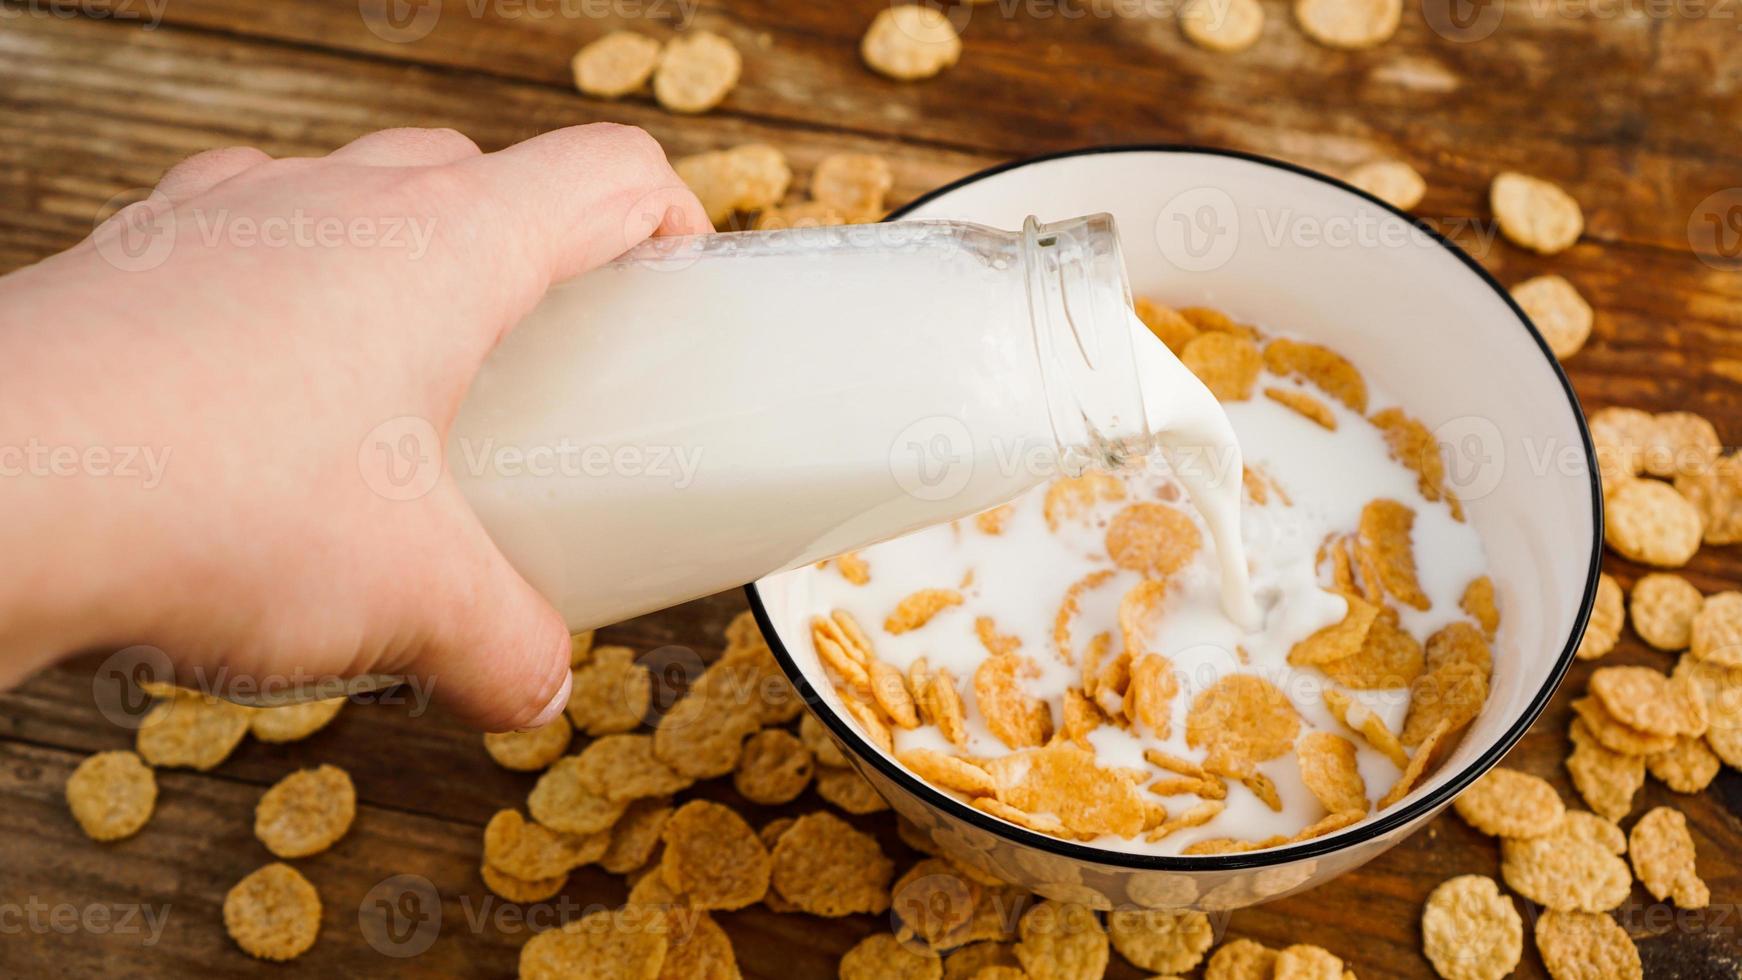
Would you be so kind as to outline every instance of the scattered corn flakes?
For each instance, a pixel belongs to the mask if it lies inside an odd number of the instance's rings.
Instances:
[[[480,875],[486,886],[491,892],[507,901],[519,904],[528,904],[546,901],[559,893],[566,885],[569,877],[567,873],[541,879],[525,880],[505,873],[485,862],[480,865]]]
[[[1487,835],[1517,838],[1535,837],[1555,831],[1561,824],[1565,815],[1565,807],[1553,786],[1539,777],[1510,768],[1496,767],[1485,774],[1453,801],[1456,811],[1470,826]]]
[[[1308,944],[1296,944],[1285,948],[1277,953],[1274,980],[1344,980],[1344,966],[1341,959],[1323,948]]]
[[[886,195],[893,186],[894,178],[888,161],[879,155],[858,153],[837,153],[821,159],[813,173],[810,189],[813,199],[836,210],[852,223],[880,220],[884,212]]]
[[[1582,233],[1584,225],[1582,212],[1576,200],[1558,186],[1548,181],[1514,172],[1504,172],[1494,177],[1490,192],[1490,204],[1503,235],[1517,245],[1542,254],[1555,254],[1573,245]]]
[[[816,776],[816,788],[819,796],[850,814],[861,815],[879,812],[888,809],[888,804],[867,781],[852,768],[824,768],[818,770]]]
[[[1619,639],[1625,620],[1625,610],[1622,591],[1617,581],[1606,573],[1601,573],[1594,604],[1585,632],[1576,651],[1576,659],[1585,660],[1600,659],[1611,651]]]
[[[800,817],[779,836],[772,850],[772,885],[779,895],[806,913],[830,918],[857,913],[880,914],[889,908],[889,886],[894,864],[884,856],[875,838],[856,830],[841,819],[823,810]]]
[[[1622,724],[1639,731],[1660,736],[1703,735],[1709,723],[1704,700],[1691,684],[1677,681],[1652,668],[1636,666],[1602,667],[1592,674],[1588,683],[1589,692],[1611,716]]]
[[[1668,750],[1674,746],[1675,737],[1639,731],[1618,721],[1594,698],[1577,698],[1570,704],[1574,712],[1584,723],[1585,728],[1594,739],[1608,750],[1631,756],[1644,756]]]
[[[753,211],[775,206],[785,197],[792,175],[783,153],[774,147],[764,144],[744,144],[725,150],[706,152],[679,159],[673,165],[676,172],[690,190],[696,194],[712,222],[717,225],[724,223],[736,211]]]
[[[1676,744],[1670,749],[1646,757],[1646,766],[1649,772],[1674,792],[1688,794],[1702,792],[1716,776],[1722,765],[1721,760],[1702,738],[1682,736],[1676,739]]]
[[[1396,160],[1373,160],[1358,166],[1345,175],[1345,181],[1400,210],[1408,211],[1417,206],[1425,194],[1426,184],[1422,176],[1409,164]]]
[[[588,835],[608,830],[622,814],[628,801],[612,801],[585,779],[583,764],[579,756],[567,756],[560,760],[542,774],[528,798],[528,810],[536,821],[553,830],[569,834]],[[517,876],[532,878],[544,875],[527,874]]]
[[[783,804],[797,797],[810,783],[813,773],[813,756],[798,737],[783,729],[771,728],[758,732],[745,742],[738,767],[734,774],[734,785],[738,792],[751,802],[767,805]]]
[[[759,901],[768,890],[772,859],[755,831],[730,807],[704,800],[692,800],[679,807],[666,822],[662,835],[665,846],[660,871],[667,885],[685,896],[693,906],[705,909],[736,909]]]
[[[508,769],[518,771],[539,771],[552,764],[566,752],[572,736],[572,728],[565,715],[559,715],[551,722],[534,730],[484,734],[483,741],[486,751],[496,763]]]
[[[255,810],[254,833],[275,857],[298,858],[320,853],[342,838],[355,818],[356,796],[352,780],[342,768],[324,764],[314,768],[300,770],[285,777],[264,793]]]
[[[934,76],[958,62],[963,45],[954,25],[939,10],[915,4],[894,6],[880,10],[861,41],[860,53],[868,66],[879,73],[896,80],[917,80]]]
[[[1670,807],[1660,806],[1648,812],[1637,821],[1629,835],[1629,854],[1633,869],[1642,885],[1657,900],[1671,899],[1679,908],[1698,909],[1706,907],[1710,899],[1709,888],[1698,876],[1695,866],[1695,848],[1684,814]]]
[[[349,699],[340,697],[329,699],[297,703],[276,707],[257,709],[249,717],[249,732],[260,741],[274,744],[293,742],[309,737],[330,723]]]
[[[572,686],[566,713],[574,728],[592,736],[629,731],[639,726],[651,703],[652,677],[635,661],[635,651],[625,646],[602,646],[594,649],[590,660],[572,672]]]
[[[718,699],[698,695],[694,691],[674,704],[661,719],[654,733],[652,746],[654,755],[674,771],[692,779],[712,778],[731,772],[739,761],[744,740],[759,729],[760,721],[755,703],[741,704],[723,703]]]
[[[1567,836],[1552,834],[1528,839],[1501,839],[1502,875],[1507,885],[1524,897],[1546,907],[1566,911],[1604,912],[1617,907],[1626,900],[1633,879],[1625,862],[1601,844]]]
[[[668,949],[658,975],[658,980],[738,980],[741,976],[730,939],[726,933],[710,915],[703,911],[674,908],[662,911],[668,938]]]
[[[713,32],[699,30],[683,34],[668,42],[658,58],[653,84],[655,98],[666,110],[682,113],[703,113],[719,105],[736,85],[741,75],[742,59],[735,46],[727,39]]]
[[[916,936],[933,948],[941,947],[950,936],[970,922],[982,891],[979,884],[964,877],[948,861],[927,857],[916,863],[896,881],[892,889],[892,910],[902,923],[898,935],[904,942]]]
[[[136,733],[136,752],[152,767],[186,767],[204,771],[214,768],[230,755],[248,732],[253,710],[231,702],[195,694],[185,694],[160,701],[144,716]]]
[[[1535,944],[1551,977],[1564,980],[1644,980],[1643,967],[1637,948],[1628,933],[1610,916],[1606,914],[1551,910],[1539,916],[1535,925]]]
[[[517,810],[505,809],[495,814],[486,826],[484,834],[485,863],[504,873],[527,882],[563,875],[577,867],[599,859],[609,844],[609,834],[604,831],[582,834],[561,833],[537,823],[527,822]]]
[[[1422,914],[1423,952],[1444,980],[1498,980],[1511,974],[1521,959],[1523,944],[1523,923],[1510,897],[1502,894],[1493,879],[1483,875],[1462,875],[1443,882],[1429,895]]]
[[[281,863],[272,863],[259,868],[242,879],[227,892],[223,905],[225,929],[243,951],[256,958],[274,961],[286,961],[301,955],[313,945],[319,930],[322,909],[319,897],[313,886],[291,866]]]
[[[694,780],[670,767],[656,755],[653,737],[645,734],[615,734],[594,739],[579,755],[579,777],[585,786],[610,801],[626,803],[641,798],[671,795],[688,787]]]
[[[1222,53],[1235,53],[1246,49],[1256,42],[1262,31],[1265,19],[1263,9],[1256,0],[1232,0],[1226,3],[1215,0],[1190,0],[1180,11],[1181,28],[1186,37],[1196,45],[1207,50]]]
[[[1215,941],[1214,930],[1207,916],[1197,911],[1121,909],[1108,913],[1107,928],[1113,946],[1122,956],[1141,969],[1153,973],[1183,973],[1200,963]]]
[[[1618,554],[1644,564],[1668,568],[1682,567],[1696,553],[1702,541],[1703,519],[1699,510],[1666,483],[1647,479],[1635,479],[1627,482],[1609,494],[1605,508],[1605,540]]]
[[[1234,333],[1206,332],[1188,342],[1179,357],[1182,363],[1221,401],[1245,401],[1251,397],[1264,363],[1257,346],[1252,340]]]
[[[1295,747],[1301,775],[1307,788],[1329,813],[1337,813],[1352,810],[1364,812],[1370,807],[1365,784],[1357,766],[1357,749],[1347,738],[1328,732],[1316,731],[1303,735]]]
[[[613,874],[625,875],[646,867],[662,841],[664,826],[674,811],[669,799],[661,797],[640,798],[631,803],[610,830],[609,843],[597,860],[601,868]]]
[[[1568,810],[1559,825],[1551,833],[1575,838],[1597,844],[1613,854],[1620,855],[1625,853],[1627,845],[1626,836],[1615,822],[1587,811]]]
[[[1275,975],[1277,952],[1249,939],[1235,939],[1225,943],[1214,952],[1205,971],[1204,980],[1273,980]]]
[[[1576,789],[1594,812],[1610,820],[1619,821],[1630,812],[1634,795],[1644,783],[1645,772],[1643,757],[1614,752],[1599,742],[1581,718],[1575,718],[1569,730],[1569,737],[1575,747],[1564,763]]]
[[[1723,667],[1742,667],[1742,592],[1728,591],[1708,596],[1694,619],[1690,629],[1690,650],[1693,656],[1708,663]]]
[[[1675,478],[1675,489],[1696,507],[1702,516],[1704,525],[1703,539],[1706,544],[1723,545],[1742,542],[1742,455],[1732,453],[1703,468],[1678,474]]]
[[[1675,651],[1687,649],[1691,643],[1693,622],[1705,601],[1699,590],[1680,575],[1672,573],[1649,573],[1635,582],[1629,600],[1629,610],[1635,630],[1649,644],[1658,650]]]
[[[1551,274],[1534,277],[1511,287],[1512,296],[1541,334],[1556,358],[1565,360],[1578,352],[1590,336],[1594,320],[1593,309],[1564,277]]]
[[[862,940],[845,954],[839,964],[838,973],[840,980],[941,980],[942,964],[937,952],[927,947],[904,943],[889,933],[875,933]]]
[[[606,34],[582,47],[572,59],[571,67],[575,85],[581,93],[603,98],[617,98],[641,89],[652,75],[660,60],[661,46],[660,41],[632,31],[618,30]]]
[[[153,771],[132,751],[118,750],[97,753],[84,759],[69,777],[65,790],[68,806],[83,832],[95,841],[113,841],[131,836],[147,823],[155,806],[157,787]]]
[[[952,952],[944,959],[942,980],[986,980],[985,971],[1002,968],[1020,970],[1020,962],[1016,957],[1014,944],[991,941],[983,941],[965,945]]]
[[[1686,411],[1673,411],[1654,414],[1640,463],[1644,473],[1670,480],[1684,474],[1695,474],[1708,471],[1719,458],[1723,450],[1723,444],[1712,422],[1699,414]]]
[[[1016,947],[1016,955],[1025,973],[1033,980],[1095,980],[1103,975],[1109,960],[1108,938],[1093,910],[1086,906],[1048,899],[1033,906],[1022,915],[1018,925],[1020,939]]]
[[[571,634],[570,639],[570,664],[571,668],[579,666],[589,660],[594,646],[595,630],[587,630]]]
[[[625,980],[657,980],[669,949],[668,930],[661,928],[649,928],[641,915],[624,910],[602,909],[535,935],[522,947],[518,967],[520,980],[564,980],[577,976],[621,978]]]

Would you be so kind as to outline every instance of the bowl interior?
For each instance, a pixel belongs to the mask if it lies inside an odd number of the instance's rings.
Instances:
[[[1341,352],[1438,435],[1447,449],[1447,478],[1482,537],[1502,613],[1491,700],[1453,755],[1411,799],[1423,801],[1452,781],[1467,782],[1478,763],[1488,763],[1535,718],[1570,660],[1594,588],[1600,541],[1598,501],[1587,436],[1572,392],[1545,346],[1510,300],[1474,263],[1381,204],[1322,177],[1274,163],[1202,150],[1126,149],[1063,156],[1026,163],[972,179],[925,199],[901,217],[960,219],[1014,229],[1032,212],[1045,222],[1104,210],[1116,218],[1134,292],[1173,306],[1212,305],[1244,320],[1317,339]],[[783,644],[826,702],[839,706],[807,638],[809,567],[767,577],[755,587]]]

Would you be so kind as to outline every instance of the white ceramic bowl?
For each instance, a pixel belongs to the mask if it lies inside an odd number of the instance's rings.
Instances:
[[[1601,545],[1601,497],[1588,433],[1572,389],[1540,336],[1501,286],[1471,258],[1408,216],[1336,180],[1287,163],[1197,147],[1093,148],[997,167],[930,193],[891,218],[960,219],[1014,229],[1032,212],[1045,222],[1105,210],[1118,222],[1133,291],[1175,306],[1210,304],[1249,322],[1277,324],[1331,345],[1392,391],[1404,393],[1410,411],[1438,433],[1451,454],[1448,476],[1484,542],[1503,613],[1490,700],[1452,756],[1406,800],[1341,833],[1279,848],[1243,854],[1177,857],[1126,854],[1040,835],[986,815],[929,786],[865,740],[847,720],[807,638],[810,614],[794,586],[810,568],[769,576],[748,588],[757,619],[784,667],[863,775],[953,857],[1043,895],[1095,905],[1230,909],[1304,890],[1376,857],[1432,818],[1513,746],[1545,707],[1573,657],[1595,595]]]

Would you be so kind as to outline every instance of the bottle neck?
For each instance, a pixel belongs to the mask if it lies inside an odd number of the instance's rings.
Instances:
[[[1024,223],[1022,249],[1032,329],[1054,437],[1063,469],[1073,475],[1094,464],[1114,469],[1135,455],[1147,454],[1155,441],[1144,411],[1143,394],[1133,346],[1131,294],[1114,220],[1103,212],[1042,225],[1031,215]]]

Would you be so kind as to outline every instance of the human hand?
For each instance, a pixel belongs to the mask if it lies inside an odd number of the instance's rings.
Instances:
[[[480,728],[525,728],[552,719],[568,696],[568,633],[558,614],[502,558],[447,475],[432,492],[406,502],[375,491],[385,462],[360,451],[377,425],[405,416],[429,420],[444,440],[474,374],[498,340],[557,282],[608,261],[650,234],[709,229],[705,216],[652,139],[639,129],[601,124],[559,130],[489,155],[452,130],[391,130],[367,135],[323,158],[274,159],[246,147],[204,152],[170,169],[150,199],[114,217],[74,249],[0,279],[0,448],[16,447],[0,469],[0,688],[70,650],[148,643],[165,651],[183,682],[256,684],[380,673],[419,675],[438,699]],[[153,267],[143,272],[118,243],[144,230]],[[121,475],[118,457],[131,452],[143,478]],[[93,465],[92,447],[109,450],[107,465]]]

